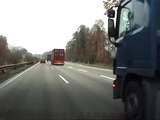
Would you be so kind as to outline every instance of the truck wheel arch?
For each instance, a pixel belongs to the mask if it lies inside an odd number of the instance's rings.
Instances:
[[[126,76],[123,78],[123,84],[122,88],[123,86],[122,91],[122,101],[124,101],[124,97],[125,91],[127,87],[130,82],[134,82],[138,83],[141,87],[143,87],[142,83],[143,79],[143,77],[136,74],[131,73],[131,74],[124,75]]]
[[[126,89],[124,97],[125,98],[124,102],[126,117],[126,119],[135,120],[141,120],[141,119],[143,120],[144,118],[144,95],[143,88],[140,87],[142,86],[138,83],[133,81],[131,83],[130,81]]]

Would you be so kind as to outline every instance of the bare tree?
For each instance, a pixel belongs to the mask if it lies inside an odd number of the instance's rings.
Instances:
[[[90,48],[91,52],[90,50],[91,53],[94,52],[96,53],[96,61],[100,63],[104,63],[105,61],[105,42],[106,38],[105,40],[106,33],[104,27],[104,22],[101,20],[96,20],[95,24],[92,26],[90,36],[91,50]]]
[[[109,10],[113,7],[116,6],[118,6],[119,2],[119,0],[105,0],[107,1],[103,1],[104,5],[104,7],[106,10],[107,11],[103,14],[107,15]]]
[[[6,37],[1,35],[0,38],[0,65],[3,65],[8,63],[10,50],[9,50],[8,46],[7,39]]]
[[[108,43],[106,38],[107,34],[105,28],[104,29],[104,24],[103,20],[96,20],[94,25],[92,26],[91,30],[87,27],[85,25],[81,25],[77,30],[77,31],[74,32],[73,37],[67,44],[66,47],[66,60],[73,61],[85,62],[90,63],[97,63],[95,62],[101,63],[105,63],[110,60],[111,62],[110,53],[106,51],[105,46],[106,48],[106,43]]]

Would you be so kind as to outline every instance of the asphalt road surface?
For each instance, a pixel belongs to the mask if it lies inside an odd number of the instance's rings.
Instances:
[[[112,82],[116,76],[113,75],[111,70],[89,67],[78,64],[71,63],[67,63],[63,66],[54,66],[49,63],[43,64],[37,63],[37,64],[8,80],[0,84],[0,120],[11,119],[32,119],[57,120],[61,119],[66,120],[89,120],[87,119],[94,120],[119,120],[124,119],[124,109],[121,100],[113,100],[112,96]]]

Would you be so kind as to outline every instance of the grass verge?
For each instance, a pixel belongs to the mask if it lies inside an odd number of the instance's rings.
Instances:
[[[27,69],[32,66],[34,65],[25,65],[25,66],[15,69],[13,69],[5,71],[5,73],[0,72],[0,83],[1,83],[10,78],[23,71]]]

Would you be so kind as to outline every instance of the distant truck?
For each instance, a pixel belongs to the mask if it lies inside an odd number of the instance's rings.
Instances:
[[[47,61],[50,61],[51,59],[51,54],[47,54]]]
[[[51,64],[56,65],[64,65],[65,58],[65,54],[64,49],[53,49],[51,53]]]
[[[122,0],[119,5],[112,9],[108,10],[108,32],[110,40],[117,48],[116,55],[113,66],[113,71],[116,76],[116,80],[113,81],[113,98],[118,100],[118,98],[122,99],[124,103],[125,112],[127,120],[151,120],[155,119],[155,112],[156,114],[155,107],[157,94],[160,89],[160,0]]]

